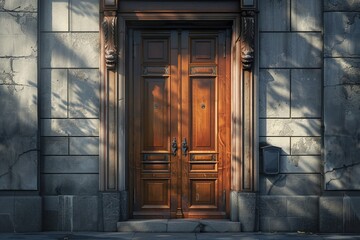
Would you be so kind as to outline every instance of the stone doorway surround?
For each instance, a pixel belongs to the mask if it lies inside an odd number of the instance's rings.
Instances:
[[[126,67],[127,47],[126,31],[130,23],[135,21],[139,23],[153,22],[160,19],[164,21],[185,22],[200,21],[205,23],[218,21],[230,23],[232,29],[231,48],[231,158],[231,192],[227,197],[230,201],[230,221],[243,221],[242,230],[253,231],[255,226],[255,206],[259,175],[258,171],[257,108],[258,69],[257,44],[257,7],[256,0],[225,1],[219,9],[217,2],[200,0],[195,3],[190,1],[164,1],[153,5],[148,0],[145,4],[141,1],[100,0],[101,63],[100,105],[100,178],[99,189],[102,195],[104,220],[112,221],[121,220],[127,220],[129,208],[128,191],[127,127],[126,122],[127,115],[126,88],[127,74]],[[118,206],[111,210],[106,206],[113,203]],[[104,221],[105,231],[107,225]]]

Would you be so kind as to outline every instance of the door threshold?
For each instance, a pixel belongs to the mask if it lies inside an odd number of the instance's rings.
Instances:
[[[205,232],[217,232],[221,233],[228,232],[241,232],[241,226],[240,222],[233,222],[229,220],[225,219],[162,219],[146,219],[142,220],[132,220],[120,222],[117,223],[117,228],[118,232],[162,232],[160,233],[169,232],[180,232],[184,233]]]

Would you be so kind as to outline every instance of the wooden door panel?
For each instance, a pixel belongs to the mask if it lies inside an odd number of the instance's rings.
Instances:
[[[191,115],[192,121],[191,130],[191,151],[199,151],[203,150],[210,151],[215,151],[215,111],[215,78],[191,78],[191,94],[190,98],[191,104]]]
[[[201,218],[222,218],[226,216],[225,195],[229,179],[224,179],[229,173],[223,174],[229,160],[229,145],[228,132],[230,124],[224,116],[230,114],[229,107],[220,106],[229,96],[229,84],[226,80],[225,76],[228,70],[224,52],[225,46],[224,31],[216,31],[164,30],[160,31],[142,30],[134,30],[133,72],[134,80],[132,91],[133,118],[130,122],[132,129],[130,159],[133,163],[133,203],[132,216],[136,218],[171,218],[178,217]]]
[[[167,91],[167,78],[154,78],[144,77],[144,100],[143,104],[144,110],[143,118],[144,134],[144,149],[142,150],[148,151],[161,150],[165,151],[168,150],[169,132],[169,121],[168,110],[169,102]]]

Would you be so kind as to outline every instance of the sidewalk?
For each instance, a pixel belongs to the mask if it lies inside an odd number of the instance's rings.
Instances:
[[[237,239],[252,240],[258,240],[279,239],[283,240],[292,239],[307,239],[330,240],[339,240],[360,239],[360,234],[316,234],[294,233],[144,233],[122,232],[75,232],[71,233],[61,232],[41,232],[37,233],[0,233],[0,239],[23,240],[43,240],[47,239],[60,240],[85,239],[93,240],[96,239],[103,239],[136,240],[179,240],[183,239],[196,240],[233,240]]]

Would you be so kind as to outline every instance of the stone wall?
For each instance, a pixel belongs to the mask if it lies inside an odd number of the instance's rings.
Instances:
[[[41,193],[43,197],[43,230],[85,231],[98,229],[98,219],[99,159],[99,78],[99,0],[47,0],[40,3],[40,104],[41,148]]]
[[[260,174],[259,217],[259,226],[261,231],[318,231],[319,196],[322,190],[321,165],[322,135],[322,68],[323,64],[322,19],[322,0],[259,0],[260,57],[259,88],[259,124],[260,142],[276,146],[281,148],[280,173],[276,175],[270,175]]]
[[[37,66],[38,54],[37,37],[38,27],[37,0],[1,0],[0,5],[0,98],[1,109],[0,114],[0,232],[12,232],[35,231],[41,230],[41,199],[38,195],[38,158],[39,154],[38,133],[38,114],[37,109],[38,97]]]
[[[360,35],[360,2],[351,0],[325,0],[324,5],[324,118],[324,194],[320,199],[320,232],[359,232],[360,220],[360,200],[359,196],[360,184],[360,120],[360,47],[359,43]]]

